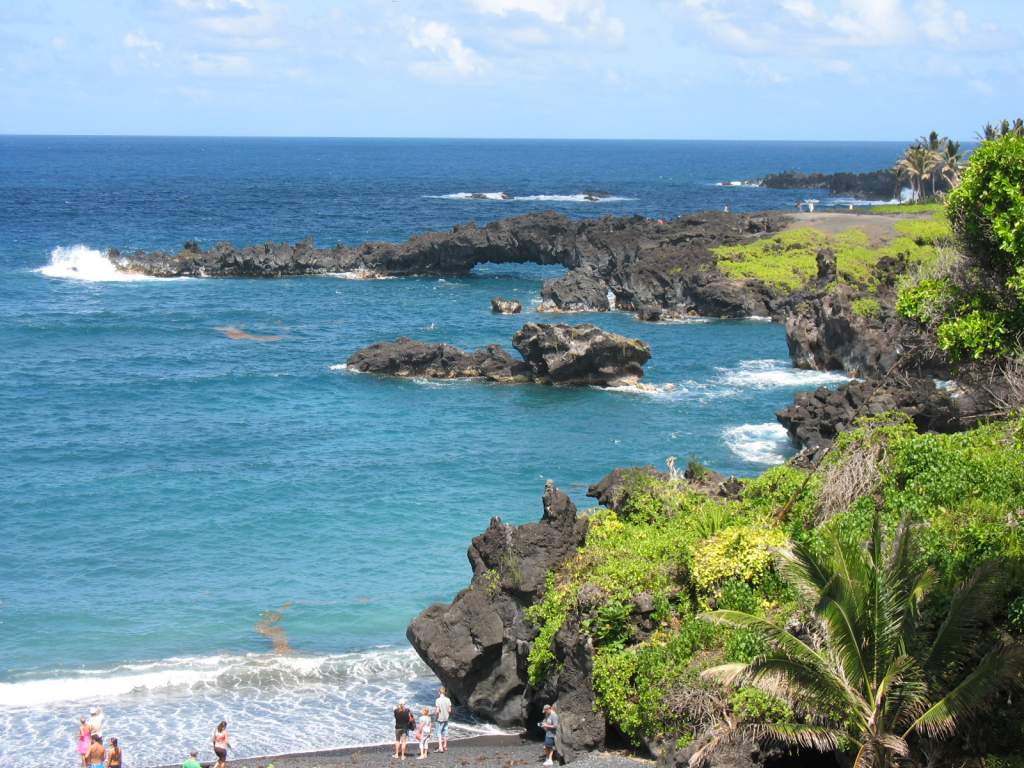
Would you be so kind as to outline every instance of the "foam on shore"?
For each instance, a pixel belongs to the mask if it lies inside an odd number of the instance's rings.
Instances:
[[[725,429],[723,435],[724,441],[731,451],[746,462],[767,465],[780,464],[786,460],[785,451],[789,444],[789,436],[787,430],[775,421],[759,424],[745,424]]]

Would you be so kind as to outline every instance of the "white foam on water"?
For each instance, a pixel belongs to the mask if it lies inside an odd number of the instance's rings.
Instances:
[[[758,188],[762,186],[759,181],[739,180],[731,180],[733,181],[716,182],[714,186],[723,187],[729,187]]]
[[[160,280],[160,278],[119,270],[110,260],[105,253],[81,244],[77,244],[69,247],[57,246],[51,251],[49,263],[35,271],[52,278],[69,279],[91,282],[126,282]]]
[[[584,193],[566,194],[539,194],[515,196],[500,192],[460,192],[438,195],[425,195],[429,199],[470,200],[508,202],[526,201],[581,203],[592,203],[634,201],[638,198],[610,195],[600,195]]]
[[[718,369],[720,373],[719,380],[726,385],[737,387],[759,389],[788,388],[815,388],[819,386],[847,382],[851,378],[840,372],[827,372],[792,368],[788,361],[772,359],[742,361],[735,369]]]
[[[329,366],[329,370],[336,371],[348,371],[348,366],[344,363],[339,363],[341,364],[336,364]]]
[[[786,429],[776,422],[759,424],[745,424],[723,430],[723,440],[732,452],[746,462],[769,465],[785,462],[784,450],[789,443],[789,437]]]
[[[439,683],[410,648],[376,648],[361,652],[323,655],[224,654],[206,657],[182,657],[93,669],[66,671],[3,683],[0,701],[0,763],[7,768],[32,768],[39,765],[62,765],[73,755],[79,717],[95,704],[104,708],[108,734],[118,737],[134,766],[178,763],[189,748],[198,747],[203,760],[211,756],[208,744],[213,723],[228,719],[237,758],[382,743],[393,735],[392,709],[400,697],[414,707],[433,703]],[[494,731],[457,710],[452,729],[453,738]]]
[[[382,280],[395,279],[395,277],[390,275],[383,275],[372,270],[360,269],[358,270],[346,271],[331,273],[327,273],[325,277],[332,277],[338,279],[359,281],[368,280]]]

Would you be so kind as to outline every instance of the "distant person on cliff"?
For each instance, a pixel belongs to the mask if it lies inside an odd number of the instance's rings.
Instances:
[[[77,750],[80,757],[82,766],[86,766],[86,755],[88,754],[91,743],[92,732],[90,727],[87,722],[86,717],[80,717],[79,736]]]
[[[182,763],[182,768],[202,768],[201,764],[198,759],[198,750],[192,750],[189,757]]]
[[[93,734],[91,738],[91,743],[86,758],[86,762],[87,768],[104,768],[106,752],[101,739],[98,735]]]
[[[541,726],[544,731],[544,744],[546,756],[544,766],[552,766],[554,763],[554,758],[556,754],[556,739],[559,721],[554,705],[544,705],[544,717]]]
[[[227,763],[227,755],[230,748],[230,743],[227,728],[227,722],[222,720],[218,725],[212,737],[214,751],[217,757],[216,768],[224,768]]]
[[[404,698],[398,701],[398,706],[393,710],[395,721],[395,750],[392,758],[398,758],[405,761],[408,736],[409,723],[412,715],[410,710],[406,708]]]
[[[428,748],[429,740],[432,729],[432,721],[429,707],[424,706],[421,711],[421,715],[419,719],[416,733],[420,748],[420,753],[417,759],[425,759],[428,755]]]
[[[448,748],[448,739],[449,721],[452,708],[452,701],[446,696],[446,687],[441,687],[439,691],[439,695],[435,702],[435,711],[437,736],[439,752],[446,752]]]
[[[123,755],[118,743],[118,739],[114,737],[109,738],[110,747],[105,768],[122,768],[123,764]]]

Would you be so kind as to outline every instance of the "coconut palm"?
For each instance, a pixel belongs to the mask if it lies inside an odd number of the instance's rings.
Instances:
[[[960,143],[952,140],[947,140],[943,148],[941,158],[941,173],[943,177],[948,183],[951,188],[957,186],[960,180],[960,171],[963,164],[963,155]]]
[[[919,609],[934,580],[931,572],[914,569],[910,525],[903,523],[886,547],[878,513],[867,547],[833,538],[823,555],[801,545],[782,555],[783,573],[813,607],[823,638],[819,646],[796,636],[767,619],[736,611],[715,611],[703,615],[710,621],[759,633],[772,649],[747,664],[726,664],[704,673],[723,682],[751,685],[788,700],[802,722],[749,724],[736,726],[754,738],[768,738],[825,751],[839,749],[850,752],[855,768],[884,767],[919,762],[921,740],[942,740],[958,732],[968,719],[984,710],[995,692],[1019,684],[1024,662],[1024,647],[995,643],[984,654],[978,644],[1002,593],[991,569],[983,569],[966,581],[954,595],[940,627],[928,633]]]
[[[907,178],[911,185],[912,195],[915,200],[920,200],[924,194],[924,180],[930,176],[938,161],[936,154],[922,144],[914,144],[905,151],[904,155],[897,164],[895,169],[898,175]]]
[[[978,140],[982,142],[994,140],[1001,137],[1009,135],[1014,135],[1020,137],[1024,137],[1024,119],[1017,118],[1011,122],[1007,119],[1002,120],[997,126],[990,123],[986,123],[980,132],[976,134]]]
[[[933,130],[926,136],[921,136],[915,144],[925,147],[932,155],[936,162],[934,162],[929,177],[931,184],[931,193],[933,197],[936,192],[937,178],[941,177],[941,168],[938,160],[942,154],[943,145],[949,141],[947,137],[940,137],[938,133]]]

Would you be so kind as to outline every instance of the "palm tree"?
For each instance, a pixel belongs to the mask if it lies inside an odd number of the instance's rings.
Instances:
[[[1005,118],[996,126],[988,122],[983,126],[982,131],[976,134],[977,137],[980,142],[989,141],[1009,135],[1014,135],[1020,137],[1024,137],[1024,119],[1020,118],[1016,118],[1013,122]]]
[[[960,170],[963,163],[963,156],[960,143],[952,140],[947,139],[946,143],[943,149],[941,159],[941,174],[951,188],[957,186],[960,180]]]
[[[943,144],[949,141],[947,137],[940,137],[938,133],[933,130],[926,136],[921,136],[915,144],[925,147],[937,161],[941,156]],[[939,163],[935,162],[929,175],[931,183],[931,195],[935,196],[937,178],[940,174]]]
[[[783,554],[782,568],[789,581],[810,601],[824,637],[818,648],[767,619],[736,611],[715,611],[702,615],[712,622],[758,632],[773,649],[747,664],[726,664],[704,673],[723,682],[742,682],[786,699],[801,716],[801,722],[742,724],[735,726],[755,738],[768,738],[823,751],[849,749],[855,768],[888,767],[897,761],[907,765],[920,761],[920,739],[946,739],[959,731],[968,719],[984,710],[994,692],[1020,684],[1019,672],[1024,668],[1024,646],[994,644],[979,658],[979,642],[1002,593],[992,568],[980,570],[955,592],[944,620],[931,634],[925,630],[919,609],[934,580],[931,572],[914,569],[910,525],[903,522],[886,548],[878,512],[867,547],[833,538],[823,556],[802,545]]]
[[[898,175],[906,177],[911,182],[912,195],[915,200],[920,200],[924,193],[924,181],[932,172],[937,163],[937,156],[925,146],[920,144],[915,144],[908,148],[896,166],[896,171]]]

